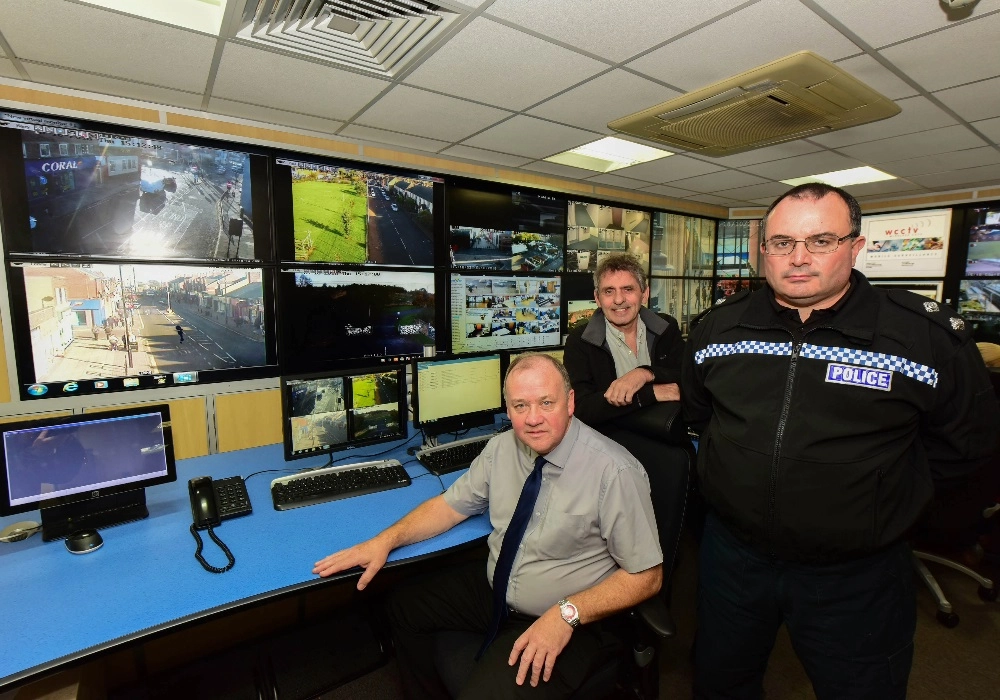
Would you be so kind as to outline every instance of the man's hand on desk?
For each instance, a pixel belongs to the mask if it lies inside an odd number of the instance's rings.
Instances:
[[[316,563],[313,569],[313,573],[326,577],[356,567],[362,567],[364,571],[357,584],[357,590],[363,590],[376,574],[385,564],[392,547],[381,535],[347,549],[339,551],[324,558]]]
[[[520,665],[516,678],[517,685],[523,685],[530,672],[530,686],[536,687],[540,679],[546,681],[550,679],[557,658],[572,638],[573,628],[562,618],[558,606],[549,609],[530,626],[515,642],[508,660],[510,666],[516,665],[520,656]]]
[[[670,384],[657,384],[653,385],[654,393],[657,402],[680,401],[679,385],[675,383]]]
[[[626,406],[632,403],[635,393],[654,378],[652,372],[641,367],[637,367],[612,382],[604,394],[605,399],[614,406]]]

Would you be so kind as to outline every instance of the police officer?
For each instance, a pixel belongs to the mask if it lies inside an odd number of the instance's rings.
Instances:
[[[819,698],[904,698],[911,664],[916,615],[914,581],[906,535],[932,496],[935,484],[969,477],[991,453],[1000,414],[982,361],[962,319],[938,303],[904,291],[876,289],[853,266],[863,245],[860,205],[848,193],[815,182],[791,189],[768,208],[761,229],[761,249],[767,287],[727,298],[708,312],[692,332],[682,371],[681,398],[689,424],[701,431],[698,467],[701,489],[709,508],[699,558],[698,632],[695,654],[695,696],[701,698],[760,698],[767,660],[782,622]]]

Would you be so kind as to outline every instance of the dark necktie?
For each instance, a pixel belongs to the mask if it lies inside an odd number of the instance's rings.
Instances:
[[[512,517],[505,533],[494,571],[493,584],[493,616],[485,640],[476,657],[477,660],[483,655],[496,636],[500,627],[507,617],[506,595],[514,561],[539,493],[542,479],[542,470],[546,460],[544,456],[537,456],[533,470],[526,479]]]

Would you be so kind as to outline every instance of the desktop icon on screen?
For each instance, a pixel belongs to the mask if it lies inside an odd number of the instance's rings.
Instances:
[[[173,381],[175,384],[194,383],[198,381],[198,372],[181,372],[173,374]]]
[[[109,382],[106,380],[97,380],[93,382],[94,389],[105,389],[109,388]]]
[[[79,388],[78,382],[68,382],[63,385],[62,390],[66,393],[76,392]]]
[[[123,387],[139,387],[139,379],[136,377],[127,377],[123,379]]]
[[[43,384],[33,384],[28,387],[27,393],[32,396],[41,396],[45,395],[48,391],[48,387]]]

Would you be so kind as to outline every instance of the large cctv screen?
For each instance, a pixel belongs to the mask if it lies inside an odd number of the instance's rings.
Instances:
[[[450,311],[452,352],[458,354],[476,352],[522,349],[560,345],[561,320],[561,279],[557,277],[523,277],[488,275],[469,275],[452,273],[450,289]]]
[[[568,203],[566,270],[594,272],[602,257],[615,252],[629,252],[638,257],[644,269],[648,269],[650,248],[650,213],[616,206],[574,201]]]

